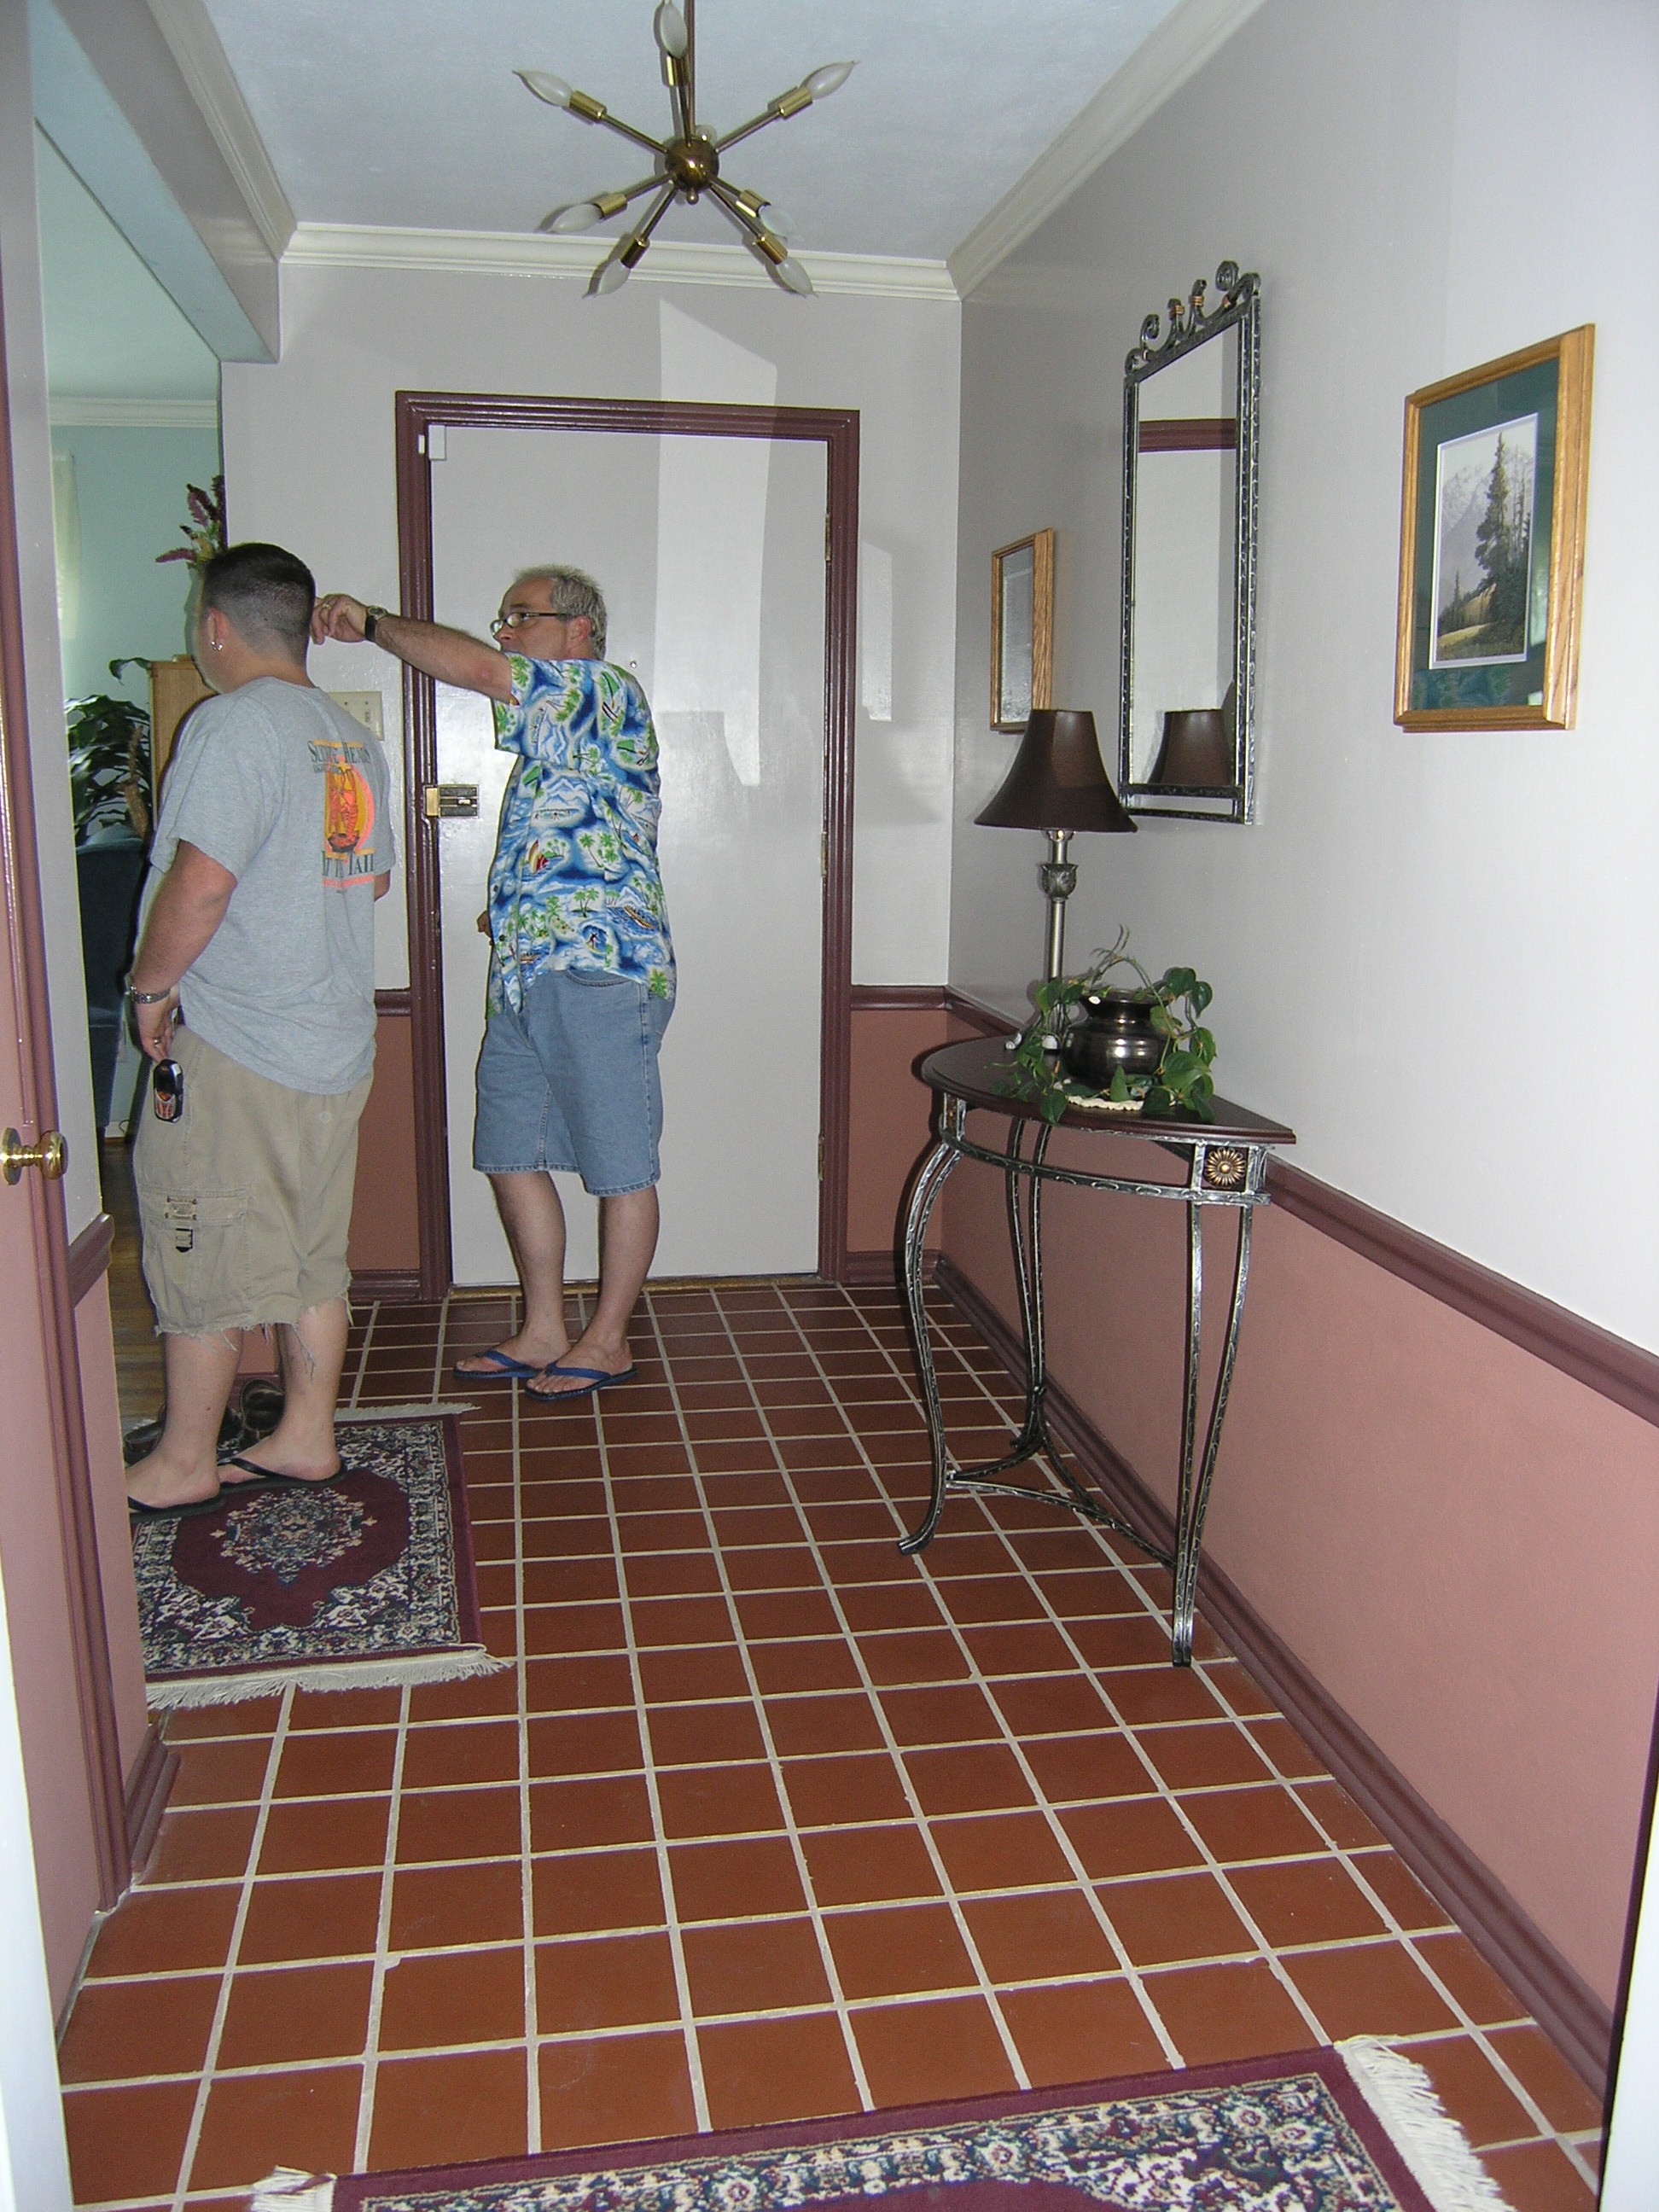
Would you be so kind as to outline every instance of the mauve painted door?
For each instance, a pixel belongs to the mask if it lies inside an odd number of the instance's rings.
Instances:
[[[434,615],[481,635],[514,572],[538,560],[571,561],[600,580],[610,611],[607,657],[635,670],[652,702],[660,745],[663,809],[659,849],[678,972],[677,1007],[663,1048],[662,1235],[653,1272],[659,1277],[813,1271],[817,1256],[824,665],[825,458],[818,443],[611,433],[450,428],[445,459],[431,468]],[[486,1182],[471,1168],[474,1065],[483,1030],[487,945],[476,928],[511,757],[495,750],[487,702],[440,685],[436,696],[439,778],[479,786],[477,820],[447,823],[441,832],[441,900],[453,1273],[460,1285],[508,1282],[513,1267]],[[595,1209],[574,1176],[563,1176],[573,1280],[596,1272]]]

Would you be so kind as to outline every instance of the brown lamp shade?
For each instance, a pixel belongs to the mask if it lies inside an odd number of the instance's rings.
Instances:
[[[1088,710],[1048,708],[1032,712],[1014,762],[1001,787],[975,817],[978,824],[1067,831],[1133,832],[1137,825],[1119,803],[1102,761],[1093,713]]]
[[[1163,742],[1150,779],[1152,785],[1188,788],[1231,788],[1236,779],[1232,738],[1224,708],[1169,709],[1164,713]]]

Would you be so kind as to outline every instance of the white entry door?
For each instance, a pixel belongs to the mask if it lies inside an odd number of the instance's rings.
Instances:
[[[541,562],[574,562],[600,581],[609,608],[608,658],[634,671],[651,699],[660,744],[663,811],[659,851],[679,978],[677,1006],[663,1048],[662,1232],[654,1272],[659,1277],[811,1271],[817,1266],[824,718],[825,459],[818,443],[756,439],[451,427],[430,474],[435,618],[482,635],[514,572]],[[510,1282],[513,1267],[486,1180],[471,1167],[474,1065],[483,1032],[488,944],[476,929],[511,757],[495,750],[487,702],[437,687],[438,777],[479,786],[477,820],[446,822],[440,835],[453,1280],[466,1286]],[[595,1209],[574,1176],[559,1178],[570,1230],[568,1271],[574,1280],[597,1272]]]

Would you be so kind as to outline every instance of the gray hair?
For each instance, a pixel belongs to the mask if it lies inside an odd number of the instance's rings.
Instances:
[[[514,586],[538,580],[547,586],[550,611],[567,620],[587,617],[594,653],[603,659],[607,640],[607,609],[600,587],[592,576],[574,566],[550,564],[523,569],[512,580]]]

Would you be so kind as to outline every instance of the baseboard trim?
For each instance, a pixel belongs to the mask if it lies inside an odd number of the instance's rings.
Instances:
[[[156,1836],[179,1765],[179,1754],[167,1745],[160,1720],[151,1721],[124,1791],[125,1833],[133,1877],[141,1873]]]
[[[418,1267],[398,1269],[367,1269],[353,1271],[349,1294],[355,1302],[382,1301],[393,1303],[417,1301],[422,1296],[421,1277]]]
[[[1612,2034],[1612,2012],[1553,1947],[1504,1888],[1328,1692],[1218,1567],[1206,1561],[1200,1577],[1201,1612],[1463,1932],[1522,2001],[1568,2062],[1598,2094],[1605,2092]],[[1174,1541],[1171,1516],[1146,1483],[1060,1385],[1050,1382],[1047,1403],[1054,1430],[1083,1472],[1127,1517],[1166,1546]],[[939,1256],[934,1279],[1012,1375],[1024,1376],[1022,1340],[974,1283],[945,1255]]]
[[[902,1288],[902,1257],[891,1248],[884,1249],[849,1250],[845,1256],[845,1269],[840,1279],[848,1286]],[[940,1255],[931,1247],[925,1252],[923,1265],[924,1280],[932,1283],[935,1279]]]
[[[1285,1162],[1274,1158],[1268,1166],[1267,1186],[1275,1203],[1324,1234],[1656,1426],[1659,1425],[1659,1358]]]
[[[101,1211],[70,1243],[68,1249],[68,1283],[71,1308],[77,1307],[94,1285],[106,1272],[110,1265],[113,1237],[112,1218]]]

